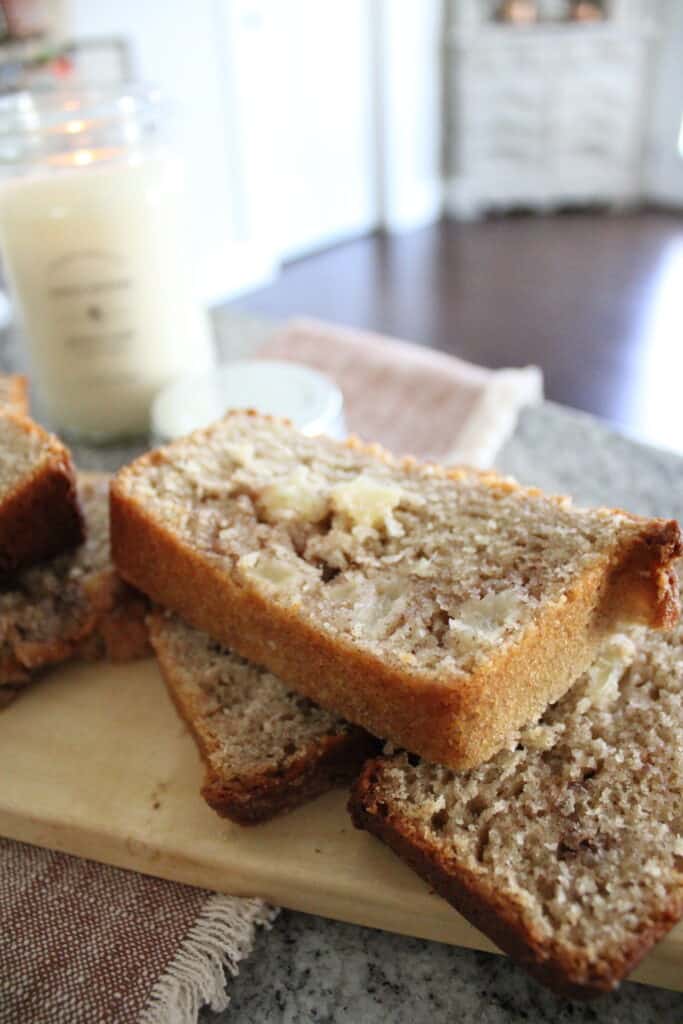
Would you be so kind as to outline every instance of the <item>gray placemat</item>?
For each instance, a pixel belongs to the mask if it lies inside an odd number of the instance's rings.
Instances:
[[[496,467],[525,483],[535,485],[552,492],[571,494],[576,501],[584,504],[623,507],[634,513],[672,517],[683,521],[683,458],[671,452],[633,442],[593,417],[550,402],[546,402],[522,412],[513,436],[496,458]]]

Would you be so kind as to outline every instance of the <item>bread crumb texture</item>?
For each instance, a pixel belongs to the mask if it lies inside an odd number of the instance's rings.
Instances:
[[[642,532],[642,521],[607,509],[583,510],[493,474],[464,470],[448,472],[439,467],[395,460],[379,449],[303,436],[284,423],[238,412],[209,428],[137,462],[118,474],[118,492],[143,504],[147,513],[244,587],[284,607],[296,607],[311,625],[333,639],[343,639],[401,669],[407,667],[434,680],[472,671],[495,652],[518,642],[542,603],[571,601],[571,587],[588,569],[615,554]]]
[[[473,771],[459,773],[400,754],[374,763],[362,800],[370,815],[391,822],[450,872],[481,891],[484,904],[506,905],[532,944],[554,950],[550,956],[572,965],[573,980],[581,985],[597,966],[627,961],[641,940],[666,932],[683,910],[683,630],[681,626],[666,634],[640,630],[610,639],[595,664],[556,705],[548,709],[539,724],[522,731],[515,745]]]
[[[198,727],[204,739],[203,749],[213,771],[225,781],[245,779],[288,769],[298,759],[311,756],[316,747],[332,737],[346,735],[352,727],[342,719],[320,708],[311,701],[291,691],[273,674],[249,662],[218,644],[205,634],[188,626],[175,616],[154,616],[151,628],[152,641],[168,674],[173,676],[173,688],[185,708],[192,708],[193,727]]]
[[[30,421],[18,416],[4,415],[0,420],[0,494],[5,495],[10,494],[29,477],[38,471],[54,457],[53,439],[42,431],[34,428]]]
[[[78,480],[78,493],[87,528],[86,540],[76,548],[18,573],[0,591],[0,685],[28,682],[32,670],[54,662],[62,661],[76,653],[89,658],[108,656],[116,660],[138,657],[147,651],[143,619],[144,607],[138,595],[133,601],[133,592],[114,572],[110,557],[108,495],[109,479],[106,475],[86,474]]]

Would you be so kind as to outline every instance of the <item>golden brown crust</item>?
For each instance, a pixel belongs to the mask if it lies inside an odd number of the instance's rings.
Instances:
[[[90,661],[105,660],[114,663],[133,661],[151,655],[146,619],[149,609],[149,603],[144,597],[119,579],[112,569],[110,598],[106,606],[100,607],[89,619],[88,631],[79,642],[73,643],[68,656]],[[62,657],[51,661],[67,659]]]
[[[146,619],[149,608],[148,601],[140,594],[119,580],[120,588],[115,604],[101,619],[98,625],[97,632],[103,646],[104,658],[113,663],[132,661],[151,655],[152,651],[149,642]]]
[[[635,621],[640,621],[654,628],[666,630],[674,627],[678,621],[680,613],[679,586],[674,564],[683,552],[680,526],[676,521],[634,519],[641,524],[640,532],[630,545],[619,553],[610,577],[611,596],[604,611],[610,615],[620,612]]]
[[[121,663],[141,659],[151,654],[146,625],[148,602],[121,581],[117,581],[121,588],[115,607],[98,615],[91,615],[73,633],[30,645],[23,645],[20,652],[15,651],[0,661],[0,710],[9,704],[28,685],[41,675],[42,671],[74,659],[89,661],[107,660],[113,663]]]
[[[569,998],[590,999],[613,990],[641,960],[655,943],[673,927],[683,914],[683,896],[634,934],[628,946],[611,950],[609,954],[597,962],[589,960],[587,955],[575,954],[552,940],[534,933],[527,924],[520,907],[475,876],[453,858],[446,858],[408,822],[375,797],[376,774],[381,771],[381,760],[368,762],[352,790],[349,811],[354,825],[373,834],[386,844],[473,925],[485,934],[500,948],[538,980],[560,994]]]
[[[311,800],[332,788],[350,782],[358,773],[367,757],[376,752],[377,742],[361,730],[354,728],[345,735],[331,736],[314,745],[281,773],[253,775],[236,780],[225,781],[207,765],[205,781],[200,792],[206,801],[220,816],[228,818],[243,826],[260,824],[281,813],[287,812]]]
[[[111,492],[112,557],[121,575],[156,601],[247,658],[270,669],[288,685],[328,709],[431,760],[460,770],[475,766],[494,754],[514,728],[538,717],[550,701],[558,699],[592,660],[613,619],[615,568],[624,570],[616,577],[620,594],[634,592],[633,605],[644,606],[656,580],[668,571],[667,561],[681,545],[677,524],[647,523],[647,535],[660,541],[635,540],[636,555],[630,547],[604,559],[576,584],[565,603],[545,607],[520,644],[503,652],[484,670],[444,682],[403,672],[347,642],[331,639],[297,618],[296,612],[270,602],[238,583],[158,524],[113,480]],[[667,577],[651,614],[656,624],[669,624],[675,603]]]
[[[279,814],[293,809],[339,784],[347,783],[356,777],[366,759],[378,752],[378,741],[360,729],[351,726],[346,733],[326,736],[312,742],[284,767],[228,777],[217,772],[211,764],[211,756],[216,748],[216,741],[204,724],[204,714],[176,683],[173,660],[165,656],[163,645],[154,644],[161,617],[152,613],[148,619],[150,638],[169,694],[178,712],[187,725],[196,743],[205,765],[205,779],[200,792],[213,811],[244,826],[259,824]]]
[[[17,569],[50,557],[79,544],[84,538],[84,523],[77,496],[75,470],[68,451],[59,440],[25,417],[4,411],[0,417],[0,428],[4,419],[9,420],[26,432],[33,435],[45,447],[47,456],[33,473],[28,474],[10,493],[4,495],[0,503],[0,576],[6,576]]]
[[[67,619],[57,635],[48,631],[40,638],[24,636],[21,629],[12,631],[11,638],[6,639],[0,659],[0,708],[6,705],[42,670],[75,658],[90,660],[106,659],[115,662],[135,660],[151,654],[145,621],[149,608],[147,599],[119,578],[112,566],[81,576],[80,583],[84,596],[82,614]],[[92,487],[101,490],[105,501],[109,478],[107,474],[81,473],[78,478],[79,488]]]
[[[90,661],[106,659],[114,663],[136,660],[151,654],[146,627],[148,601],[118,578],[113,570],[99,581],[101,588],[88,608],[87,613],[69,630],[58,636],[47,636],[46,640],[18,643],[0,659],[0,708],[11,690],[14,696],[34,679],[40,671],[75,658]]]
[[[0,405],[10,411],[25,416],[29,413],[28,390],[27,377],[17,374],[0,374]]]

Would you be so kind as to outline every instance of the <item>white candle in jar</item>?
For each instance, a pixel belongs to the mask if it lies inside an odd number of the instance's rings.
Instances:
[[[160,388],[183,372],[204,370],[212,366],[213,356],[206,314],[196,300],[189,277],[191,270],[181,212],[181,170],[169,154],[154,151],[122,158],[116,149],[83,148],[50,155],[35,172],[0,185],[0,244],[13,292],[19,302],[31,364],[49,417],[58,428],[83,438],[102,439],[146,431],[151,401]]]

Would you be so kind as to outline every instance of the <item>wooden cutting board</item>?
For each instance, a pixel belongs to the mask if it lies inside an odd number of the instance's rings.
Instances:
[[[13,838],[160,877],[238,895],[259,896],[278,905],[354,923],[488,951],[496,949],[373,837],[354,829],[345,811],[346,793],[338,790],[266,825],[246,830],[218,818],[198,796],[203,772],[193,742],[170,704],[154,661],[125,666],[83,665],[61,669],[28,690],[0,716],[0,834]],[[679,924],[655,949],[632,976],[639,981],[683,991],[683,924]]]

